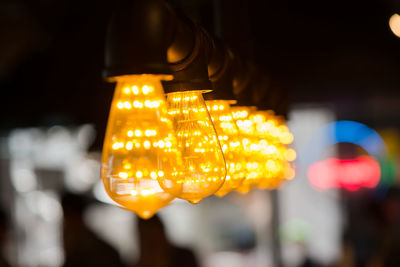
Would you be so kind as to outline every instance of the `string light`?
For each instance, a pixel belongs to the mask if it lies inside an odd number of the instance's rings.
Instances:
[[[245,194],[255,186],[262,188],[276,188],[282,180],[294,178],[294,171],[290,164],[296,157],[295,151],[287,148],[294,138],[282,120],[273,116],[269,117],[263,113],[257,114],[254,107],[235,107],[230,110],[230,103],[222,100],[209,101],[207,107],[202,95],[203,91],[181,91],[182,87],[201,88],[223,88],[219,93],[233,93],[235,65],[233,53],[210,38],[206,32],[194,24],[178,19],[170,6],[163,1],[126,1],[117,8],[110,22],[106,46],[106,63],[105,76],[117,82],[109,117],[103,149],[101,173],[103,183],[107,193],[118,204],[145,219],[149,218],[176,197],[186,200],[194,204],[213,194],[221,197],[234,189]],[[166,98],[160,80],[171,80],[172,76],[166,75],[140,74],[145,73],[165,74],[175,72],[175,81],[163,84],[168,93]],[[243,84],[242,88],[247,88],[247,79],[237,79]]]
[[[165,206],[174,198],[172,194],[165,192],[159,185],[159,180],[175,178],[182,168],[182,160],[173,128],[172,122],[168,117],[164,94],[160,81],[166,77],[158,75],[131,75],[118,77],[109,117],[103,149],[102,162],[102,179],[107,192],[112,199],[125,208],[133,211],[142,218],[149,218],[159,209]],[[169,188],[172,193],[177,194],[178,187]],[[165,182],[164,186],[168,187]]]
[[[222,197],[234,189],[238,187],[245,177],[245,158],[243,154],[243,146],[239,134],[239,130],[234,120],[230,105],[231,101],[223,100],[210,100],[205,102],[209,111],[221,145],[226,162],[227,174],[226,179],[223,185],[215,194],[220,197]]]

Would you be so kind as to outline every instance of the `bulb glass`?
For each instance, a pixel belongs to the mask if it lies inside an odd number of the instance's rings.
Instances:
[[[168,112],[172,119],[177,138],[179,150],[181,151],[184,165],[184,169],[179,173],[178,179],[165,179],[161,184],[164,189],[179,198],[185,199],[192,203],[199,203],[203,198],[213,194],[221,187],[224,182],[226,174],[225,160],[222,151],[218,138],[202,95],[202,91],[185,91],[183,92],[176,92],[167,94],[167,98]],[[173,185],[169,188],[167,184]],[[178,190],[173,189],[177,186]]]
[[[223,186],[214,194],[220,197],[225,195],[239,186],[245,177],[245,168],[246,164],[244,155],[243,154],[243,145],[239,135],[239,131],[232,114],[230,105],[230,101],[224,100],[211,100],[205,101],[218,136],[219,141],[226,161],[227,175]]]
[[[139,216],[146,219],[150,217],[159,209],[165,206],[174,198],[172,194],[164,191],[160,186],[159,181],[175,179],[183,165],[180,151],[178,150],[177,141],[173,128],[173,124],[168,115],[164,93],[160,81],[169,77],[157,75],[149,75],[143,74],[118,77],[109,117],[103,149],[101,174],[106,191],[113,200],[127,209],[133,211]],[[169,188],[171,193],[177,194],[180,188],[176,186]],[[162,184],[168,188],[168,184]]]

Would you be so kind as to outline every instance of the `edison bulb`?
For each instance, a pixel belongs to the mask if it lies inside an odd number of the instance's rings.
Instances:
[[[271,120],[273,113],[264,111],[256,111],[251,114],[249,118],[255,125],[255,131],[258,138],[258,143],[260,150],[259,149],[258,160],[259,162],[261,175],[252,183],[258,187],[258,188],[265,189],[269,187],[273,181],[279,178],[277,173],[280,169],[279,154],[279,150],[275,142],[275,137],[272,137],[272,134],[277,135],[277,129],[274,123],[266,122]]]
[[[165,191],[169,192],[179,198],[185,199],[192,203],[198,203],[203,198],[213,194],[221,187],[224,182],[226,174],[225,160],[213,125],[202,95],[202,91],[186,91],[182,92],[175,92],[167,94],[167,98],[168,112],[172,119],[177,138],[179,148],[182,154],[184,169],[180,172],[180,176],[175,179],[164,179],[161,185]],[[179,190],[172,190],[175,186]],[[173,185],[169,187],[166,185]]]
[[[165,98],[160,79],[165,79],[165,76],[144,74],[116,77],[117,83],[109,116],[102,156],[102,178],[106,191],[113,200],[127,209],[133,211],[140,217],[145,219],[150,217],[159,209],[165,206],[174,198],[172,194],[166,192],[160,187],[159,180],[164,179],[170,179],[177,176],[182,164],[181,154],[178,149],[172,122],[167,113]],[[180,190],[175,185],[174,190]]]
[[[245,157],[246,164],[245,167],[245,178],[242,182],[235,190],[243,194],[249,192],[254,185],[256,180],[262,175],[260,163],[260,152],[259,139],[256,134],[256,130],[254,122],[249,118],[251,112],[254,112],[255,108],[253,107],[235,106],[231,108],[234,119],[239,130],[239,134],[243,145],[243,154]]]
[[[214,194],[220,197],[225,195],[234,189],[238,187],[245,177],[245,159],[243,153],[243,145],[240,138],[238,129],[233,117],[230,107],[230,101],[224,100],[208,100],[206,104],[212,119],[226,162],[227,174],[223,186]]]
[[[255,182],[260,189],[275,189],[286,177],[287,169],[291,167],[288,161],[294,160],[296,156],[295,151],[286,147],[285,144],[292,141],[293,137],[290,133],[288,127],[284,124],[284,120],[274,115],[272,111],[257,111],[250,116],[250,119],[256,124],[256,132],[260,139],[259,145],[260,145],[261,154],[260,158],[263,175]]]

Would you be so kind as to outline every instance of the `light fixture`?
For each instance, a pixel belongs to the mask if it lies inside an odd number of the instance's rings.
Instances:
[[[166,192],[160,187],[159,180],[176,178],[182,166],[182,160],[172,123],[168,116],[164,92],[160,81],[173,79],[167,60],[167,52],[170,47],[172,52],[178,50],[179,42],[175,41],[173,37],[176,28],[170,7],[164,1],[150,0],[148,1],[120,1],[111,19],[107,35],[106,50],[106,68],[104,74],[109,81],[117,83],[110,111],[103,149],[101,175],[106,191],[110,197],[124,208],[134,211],[139,216],[146,219],[152,216],[157,210],[166,205],[175,197],[171,194]],[[178,56],[178,52],[171,55]]]
[[[177,15],[164,0],[120,0],[112,17],[107,35],[105,76],[109,81],[117,83],[110,111],[103,149],[101,176],[107,193],[113,200],[124,208],[131,210],[143,218],[148,218],[171,201],[175,197],[184,199],[194,204],[213,194],[221,197],[234,189],[245,194],[264,177],[286,177],[293,176],[287,163],[295,158],[294,151],[287,150],[285,146],[294,140],[284,123],[277,123],[268,131],[257,128],[266,121],[258,121],[248,116],[257,108],[238,105],[231,108],[235,85],[243,95],[251,80],[255,84],[251,76],[244,75],[234,80],[234,54],[219,42],[214,40],[200,27]],[[260,187],[271,188],[278,184],[278,178],[266,186],[259,182]],[[202,95],[214,90],[207,98],[208,109]],[[249,68],[247,74],[254,74],[255,68]]]
[[[273,112],[259,111],[255,111],[249,116],[249,120],[253,122],[256,134],[258,138],[257,143],[258,148],[259,148],[257,156],[259,165],[259,169],[261,173],[256,179],[252,181],[252,184],[262,189],[268,188],[274,179],[278,179],[281,171],[281,168],[278,145],[275,141],[274,143],[273,135],[278,135],[277,129],[275,121],[273,117]]]
[[[160,79],[168,78],[166,76],[143,74],[116,77],[117,84],[112,102],[103,149],[102,162],[102,174],[103,182],[107,192],[114,201],[126,208],[135,212],[142,218],[147,218],[151,216],[160,208],[166,205],[173,199],[172,195],[163,191],[157,180],[172,177],[176,177],[182,166],[181,154],[178,150],[177,141],[172,126],[172,122],[168,117],[165,100]]]
[[[249,119],[249,117],[252,111],[256,110],[256,107],[236,106],[232,106],[231,108],[234,119],[239,130],[239,134],[243,147],[243,154],[245,157],[246,164],[245,165],[245,178],[242,182],[235,190],[244,194],[249,192],[255,183],[255,182],[262,174],[260,167],[260,150],[258,136],[257,138],[254,122]]]
[[[231,111],[230,104],[233,101],[225,100],[207,100],[206,103],[214,124],[223,153],[225,157],[227,172],[226,179],[223,185],[215,194],[220,197],[222,197],[239,186],[245,177],[245,157],[243,154],[243,146],[239,134],[239,130],[235,122]]]
[[[293,170],[290,165],[289,161],[293,161],[295,159],[296,155],[294,150],[285,146],[293,141],[293,137],[288,128],[284,123],[285,122],[283,118],[275,115],[273,111],[269,110],[270,111],[258,111],[253,113],[250,117],[255,126],[257,135],[259,136],[260,156],[260,166],[263,173],[255,183],[259,189],[274,189],[281,184],[282,181],[287,178],[290,179],[293,175]]]
[[[218,138],[222,148],[226,162],[227,174],[225,182],[221,188],[214,194],[218,196],[222,197],[239,186],[245,177],[245,156],[243,153],[243,145],[239,134],[239,130],[233,117],[231,110],[231,104],[237,104],[233,92],[233,70],[235,59],[232,52],[217,39],[213,44],[210,55],[212,55],[208,64],[208,72],[214,91],[205,95],[207,107],[212,118],[214,126],[218,135]]]
[[[217,135],[200,90],[194,90],[192,91],[175,92],[167,94],[168,111],[172,119],[177,136],[178,146],[181,151],[184,167],[183,173],[178,177],[181,179],[170,181],[165,179],[164,181],[173,184],[182,189],[179,194],[172,193],[178,197],[187,200],[192,203],[197,203],[203,198],[213,194],[221,187],[225,180],[226,172],[225,161]],[[170,189],[165,187],[166,192],[170,192]]]
[[[192,50],[186,56],[184,60],[170,63],[171,68],[174,70],[174,80],[163,84],[167,94],[167,99],[168,113],[172,120],[179,148],[182,154],[183,166],[178,179],[165,179],[161,181],[161,185],[165,191],[175,195],[176,197],[184,199],[194,204],[199,202],[204,198],[213,194],[221,187],[225,180],[226,174],[226,169],[224,156],[214,127],[203,97],[203,93],[210,91],[211,87],[207,71],[207,47],[206,42],[210,41],[208,36],[203,29],[194,25],[189,23],[191,27],[194,38]]]

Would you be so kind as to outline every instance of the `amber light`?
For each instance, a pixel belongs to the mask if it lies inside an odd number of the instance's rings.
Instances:
[[[206,103],[218,136],[226,162],[227,174],[223,186],[214,194],[221,197],[238,187],[245,177],[245,158],[243,154],[243,145],[239,134],[239,130],[232,115],[230,104],[233,101],[223,100],[208,100]]]
[[[163,179],[161,185],[165,191],[193,203],[198,203],[202,199],[215,193],[221,187],[225,180],[226,172],[225,161],[219,141],[214,127],[202,95],[202,91],[184,91],[180,92],[167,93],[167,99],[168,113],[172,119],[174,128],[176,135],[179,151],[181,151],[184,168],[179,174],[179,177],[171,177],[174,179]]]
[[[288,127],[284,124],[284,120],[277,116],[276,117],[272,111],[258,111],[251,114],[250,118],[255,125],[256,133],[259,138],[260,154],[260,164],[262,172],[263,173],[255,183],[259,189],[275,189],[281,184],[283,180],[293,178],[294,174],[294,171],[290,163],[296,159],[296,154],[294,150],[286,146],[293,141],[293,136],[289,131]]]
[[[172,194],[166,192],[159,186],[159,179],[175,180],[182,166],[181,154],[178,149],[177,140],[173,128],[172,122],[168,117],[164,93],[160,81],[170,77],[158,75],[130,75],[116,78],[117,83],[110,111],[103,149],[101,174],[106,191],[113,200],[125,208],[133,211],[142,218],[149,218],[159,209],[165,206],[174,198]],[[181,188],[175,186],[171,193],[177,194]]]
[[[243,149],[243,154],[245,157],[246,164],[245,165],[245,178],[242,182],[235,190],[244,194],[249,192],[253,186],[255,182],[262,174],[260,166],[260,156],[259,158],[260,148],[258,143],[258,139],[254,122],[249,119],[250,113],[256,110],[256,107],[234,106],[231,108],[234,119],[239,130],[239,135],[242,143]]]

